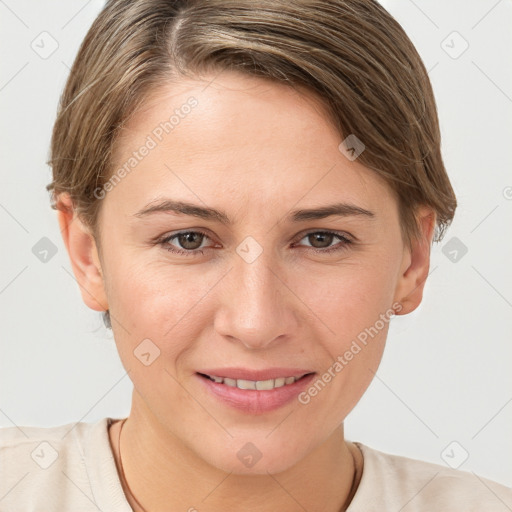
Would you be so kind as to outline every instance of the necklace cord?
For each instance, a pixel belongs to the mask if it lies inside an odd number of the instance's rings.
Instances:
[[[123,482],[130,496],[136,503],[140,508],[142,512],[148,512],[140,503],[136,498],[130,488],[126,479],[122,462],[121,449],[120,441],[121,439],[121,434],[125,421],[126,423],[127,417],[122,422],[119,430],[118,445],[119,457],[119,461],[121,476]]]
[[[122,462],[120,441],[121,439],[121,434],[125,421],[126,423],[127,417],[122,422],[119,430],[118,443],[119,459],[119,463],[122,481],[131,497],[136,503],[140,508],[142,512],[148,512],[140,503],[136,498],[130,488],[126,479]],[[340,512],[346,511],[352,500],[355,493],[355,489],[357,477],[357,466],[356,459],[352,451],[353,450],[349,450],[353,461],[353,477],[351,487],[347,499],[342,508]],[[356,447],[356,449],[360,449]]]

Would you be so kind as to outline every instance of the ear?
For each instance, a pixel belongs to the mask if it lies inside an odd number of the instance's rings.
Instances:
[[[73,207],[72,201],[68,194],[63,193],[59,196],[57,204],[58,208],[58,220],[65,245],[70,258],[72,269],[80,288],[83,301],[90,308],[97,311],[104,311],[108,309],[108,305],[99,256],[95,240],[89,228],[81,221]]]
[[[417,221],[420,228],[421,234],[420,238],[412,240],[410,248],[405,245],[399,277],[395,291],[395,301],[402,305],[402,309],[395,308],[396,315],[405,315],[415,310],[421,302],[425,283],[428,276],[430,263],[430,251],[436,223],[436,217],[435,213],[431,208],[425,207],[421,207],[417,214]]]

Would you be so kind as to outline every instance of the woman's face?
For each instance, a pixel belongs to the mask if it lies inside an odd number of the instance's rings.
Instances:
[[[401,238],[397,205],[388,187],[373,173],[338,149],[342,140],[316,102],[283,85],[230,72],[202,81],[186,80],[161,91],[128,123],[115,152],[116,176],[105,189],[95,191],[101,199],[100,230],[102,289],[92,290],[110,309],[113,331],[121,359],[134,385],[133,414],[144,415],[152,427],[168,433],[202,460],[231,473],[278,471],[294,465],[331,436],[367,389],[381,359],[393,304],[418,286],[418,278],[406,273],[413,259]],[[314,374],[273,390],[268,386],[282,385],[284,377]],[[218,384],[203,374],[233,379]],[[338,213],[330,215],[316,211],[334,206]],[[234,386],[263,388],[241,390]],[[253,468],[249,460],[261,459]]]

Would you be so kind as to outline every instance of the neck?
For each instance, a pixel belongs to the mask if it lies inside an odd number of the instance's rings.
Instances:
[[[116,423],[109,432],[118,470],[121,474],[120,458],[119,454],[121,449],[123,471],[126,482],[122,482],[125,493],[133,510],[137,512],[176,510],[209,512],[229,508],[242,508],[248,512],[273,512],[277,509],[286,512],[339,512],[344,510],[352,498],[361,477],[362,458],[358,449],[344,441],[343,424],[330,437],[296,465],[278,474],[256,475],[239,475],[225,472],[205,462],[185,447],[173,436],[136,414],[131,414],[122,427],[122,436],[119,446],[118,439],[121,422]],[[356,463],[356,472],[354,480],[354,455]]]

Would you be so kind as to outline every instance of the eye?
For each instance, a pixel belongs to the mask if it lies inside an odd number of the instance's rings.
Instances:
[[[345,250],[349,244],[353,243],[351,239],[340,233],[329,231],[315,231],[307,233],[300,240],[307,239],[310,248],[315,252],[323,254]],[[330,245],[338,238],[339,243],[333,246]]]
[[[157,242],[170,252],[183,255],[190,256],[197,254],[203,254],[203,251],[199,249],[202,245],[205,238],[208,238],[207,234],[201,231],[184,231],[186,232],[181,232],[165,237]],[[177,247],[170,242],[176,240],[181,247]]]
[[[203,245],[204,240],[209,238],[205,232],[199,231],[184,231],[168,235],[156,242],[171,253],[188,256],[192,256],[205,253],[201,248],[206,248]],[[317,253],[323,254],[345,250],[349,244],[354,243],[349,238],[340,233],[329,231],[315,231],[304,234],[298,241],[305,239],[309,242],[309,246],[311,250]],[[337,240],[339,242],[333,246],[330,245]],[[173,243],[177,242],[178,246]]]

